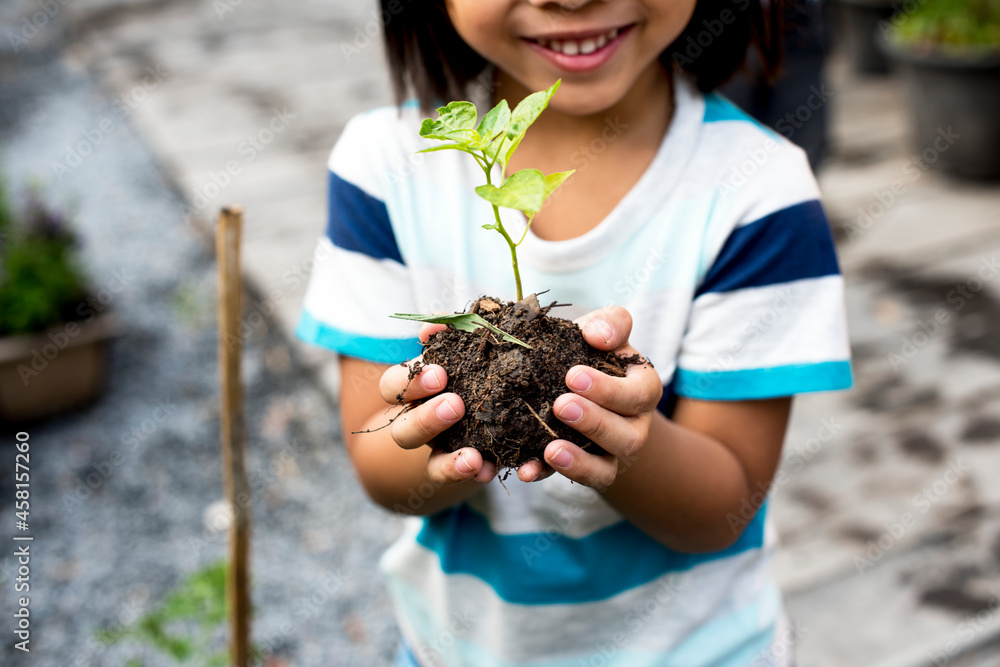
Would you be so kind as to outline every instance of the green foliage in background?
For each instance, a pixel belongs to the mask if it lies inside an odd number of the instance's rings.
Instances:
[[[216,667],[223,667],[229,663],[226,649],[213,651],[213,642],[219,644],[217,637],[228,616],[228,604],[226,598],[227,563],[223,560],[192,574],[157,607],[143,616],[133,625],[123,628],[106,628],[95,633],[95,639],[107,645],[129,642],[152,649],[173,659],[177,664]],[[146,663],[140,658],[132,658],[126,667],[141,667]]]
[[[74,319],[76,309],[86,296],[85,280],[79,268],[76,256],[76,242],[63,217],[42,203],[37,194],[33,194],[21,215],[17,215],[5,191],[4,184],[0,181],[0,335],[7,335],[38,332],[63,322]]]
[[[909,47],[934,49],[948,51],[987,50],[1000,52],[1000,0],[926,0],[911,14],[894,18],[893,23],[896,27],[891,38],[895,43]]]

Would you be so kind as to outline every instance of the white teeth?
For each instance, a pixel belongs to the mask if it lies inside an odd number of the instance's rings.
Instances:
[[[536,39],[535,41],[540,45],[553,51],[560,52],[569,56],[575,56],[579,54],[585,55],[590,54],[603,47],[616,38],[619,34],[619,29],[612,29],[606,33],[595,37],[582,39],[578,41],[570,40],[560,40]]]

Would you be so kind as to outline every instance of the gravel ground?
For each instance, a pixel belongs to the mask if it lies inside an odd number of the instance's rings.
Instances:
[[[83,74],[69,70],[48,53],[0,62],[0,169],[15,194],[28,183],[40,183],[48,200],[66,205],[77,219],[87,269],[97,289],[117,290],[111,304],[122,325],[121,337],[113,344],[107,392],[96,405],[69,416],[31,426],[32,532],[31,591],[31,662],[35,665],[121,665],[139,651],[134,646],[105,648],[92,638],[96,629],[130,621],[156,604],[187,575],[225,556],[225,531],[212,529],[222,495],[218,426],[214,264],[209,242],[182,219],[182,200],[112,102]],[[245,355],[249,466],[255,491],[252,557],[256,640],[276,650],[271,665],[381,665],[389,662],[397,637],[389,602],[376,568],[377,557],[398,531],[398,520],[369,503],[354,478],[341,442],[337,414],[269,319],[257,316],[267,308],[250,294],[247,319],[251,332]],[[10,427],[2,427],[0,499],[5,535],[12,535],[14,441]],[[2,618],[13,627],[15,563],[6,547],[1,558]],[[89,142],[89,154],[58,178],[53,162],[67,163],[68,150]],[[7,628],[0,646],[0,663],[13,664],[16,652]],[[148,653],[147,665],[173,664]]]

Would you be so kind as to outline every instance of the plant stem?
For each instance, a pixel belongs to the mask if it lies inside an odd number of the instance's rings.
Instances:
[[[508,245],[510,250],[515,281],[517,301],[523,300],[522,286],[520,277],[516,250],[517,244],[515,244],[503,226],[500,216],[498,206],[493,203],[492,207],[494,214],[496,227],[497,231],[501,234]],[[488,185],[491,184],[491,169],[484,168]]]
[[[523,242],[529,230],[533,220],[533,215],[530,217],[528,217],[524,232],[523,231],[522,236],[519,240],[515,245],[518,246]]]
[[[519,273],[518,263],[516,251],[516,245],[503,227],[499,214],[498,206],[492,205],[496,222],[497,229],[507,243],[509,247],[512,259],[512,266],[514,274],[516,289],[517,301],[521,301],[523,298],[521,281]]]

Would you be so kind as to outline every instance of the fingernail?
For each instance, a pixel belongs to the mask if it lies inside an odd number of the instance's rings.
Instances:
[[[571,401],[559,411],[559,417],[565,422],[569,422],[571,423],[579,421],[583,415],[583,409],[577,402]]]
[[[552,456],[551,461],[552,465],[559,468],[565,468],[571,466],[573,459],[572,454],[564,448],[561,448]]]
[[[474,478],[479,482],[486,483],[490,481],[495,473],[495,465],[488,461],[484,461],[483,466]]]
[[[575,373],[569,380],[569,387],[574,390],[584,392],[588,391],[592,386],[592,381],[586,371],[580,370]]]
[[[464,452],[459,452],[459,456],[457,460],[456,465],[457,469],[463,474],[468,474],[473,472],[473,468],[466,460]]]
[[[444,400],[435,408],[436,415],[445,422],[452,422],[457,420],[459,416],[451,406],[449,400]]]
[[[609,342],[614,334],[614,329],[609,323],[603,320],[594,320],[587,324],[587,328],[592,332],[598,336],[605,342]]]
[[[431,391],[436,391],[440,390],[442,386],[437,373],[429,370],[428,372],[422,373],[421,376],[422,381],[425,388]]]

